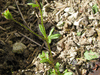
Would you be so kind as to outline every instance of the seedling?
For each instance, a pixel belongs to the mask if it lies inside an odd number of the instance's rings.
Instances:
[[[50,62],[49,55],[48,53],[44,53],[44,52],[43,50],[41,56],[39,53],[39,58],[41,58],[40,63],[47,63],[51,64],[52,62],[51,60]]]
[[[43,35],[43,37],[34,32],[28,28],[24,25],[14,19],[12,15],[9,11],[8,9],[3,12],[2,14],[6,19],[10,19],[19,24],[23,27],[31,32],[37,36],[41,38],[47,42],[48,50],[49,48],[50,55],[46,53],[42,52],[42,55],[39,55],[40,59],[41,58],[40,62],[43,63],[47,63],[51,64],[54,69],[54,73],[53,71],[54,75],[61,75],[59,71],[59,70],[58,66],[59,68],[59,63],[56,63],[56,66],[54,66],[54,63],[51,51],[49,43],[51,43],[52,38],[53,39],[56,39],[60,37],[62,35],[58,34],[52,34],[54,30],[54,28],[52,28],[48,36],[47,36],[45,28],[43,22],[43,18],[41,9],[37,1],[36,0],[36,4],[32,3],[28,3],[28,5],[32,5],[32,7],[38,7],[40,12],[41,18],[41,24],[39,24],[39,28],[41,32]],[[50,58],[50,59],[49,60],[49,58]]]
[[[55,66],[56,70],[55,72],[55,69],[50,69],[49,71],[49,75],[56,75],[56,71],[58,75],[62,75],[59,71],[59,70],[60,65],[58,61]]]

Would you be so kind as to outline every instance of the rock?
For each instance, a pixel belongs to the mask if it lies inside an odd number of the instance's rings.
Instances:
[[[22,54],[25,49],[27,48],[24,44],[19,42],[20,43],[16,42],[17,43],[13,44],[13,48],[12,52],[20,54]]]

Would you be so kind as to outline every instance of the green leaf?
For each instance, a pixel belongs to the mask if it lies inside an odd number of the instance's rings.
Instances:
[[[44,37],[46,38],[46,34],[45,29],[42,25],[39,24],[39,28]]]
[[[41,62],[39,63],[45,63],[49,61],[47,59],[43,59],[39,61]]]
[[[47,75],[56,75],[56,73],[54,69],[52,69],[48,70],[49,74]]]
[[[51,43],[51,39],[53,38],[50,37],[54,36],[52,34],[54,30],[54,26],[50,31],[49,35],[48,36],[48,42]],[[57,37],[58,35],[58,38],[59,38],[58,34],[57,33],[56,37],[54,33],[55,40]]]
[[[48,62],[48,60],[46,56],[48,54],[44,53],[44,52],[43,50],[41,56],[39,53],[39,58],[43,59],[39,61],[41,62],[39,63],[43,63]]]
[[[31,3],[27,3],[28,5],[32,5],[33,9],[35,7],[39,7],[39,5],[37,4]]]
[[[12,19],[12,16],[8,9],[6,10],[1,14],[7,19]]]
[[[56,39],[60,37],[62,35],[58,34],[52,34],[53,30],[52,28],[50,35],[48,37],[48,41],[50,44],[52,39]]]
[[[59,69],[60,65],[59,62],[57,62],[55,68],[57,69],[57,73],[60,74]]]
[[[93,5],[92,9],[94,14],[98,12],[98,8],[96,3],[95,5]]]
[[[40,4],[43,10],[43,5],[40,1]]]
[[[55,67],[56,67],[58,70],[60,66],[59,62],[57,62]]]
[[[51,39],[48,39],[48,42],[51,43]]]
[[[85,59],[89,60],[94,59],[99,57],[99,54],[90,50],[91,51],[86,51],[84,54]]]
[[[56,70],[55,72],[55,69],[50,69],[49,72],[50,74],[48,75],[56,75],[56,71],[58,75],[64,75],[60,73],[59,69],[60,65],[58,61],[55,66]]]
[[[64,73],[68,72],[67,68],[64,72]]]
[[[49,36],[48,35],[48,39],[56,39],[60,37],[62,35],[58,34],[54,34]]]
[[[42,54],[39,54],[39,58],[41,58],[40,63],[47,63],[51,64],[51,62],[49,58],[49,54],[48,53],[44,53],[44,51],[42,51]]]
[[[43,50],[41,55],[39,54],[40,59],[41,58],[45,58],[45,54]]]
[[[50,31],[49,35],[47,36],[51,36],[54,30],[54,26]]]

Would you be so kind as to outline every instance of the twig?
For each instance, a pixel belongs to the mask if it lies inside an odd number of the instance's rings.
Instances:
[[[1,26],[0,25],[0,29],[5,30],[7,30]]]
[[[2,21],[4,22],[0,22],[0,25],[6,24],[10,22],[11,21]]]
[[[23,34],[19,32],[17,32],[32,42],[38,45],[39,46],[43,46],[41,45],[35,41]],[[43,48],[47,50],[49,49],[45,47],[44,47]]]
[[[16,0],[15,0],[18,10],[26,26],[30,29],[28,25],[23,16],[23,14],[22,14],[20,9],[18,5]]]

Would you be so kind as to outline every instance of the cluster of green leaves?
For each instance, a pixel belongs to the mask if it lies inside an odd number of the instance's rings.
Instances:
[[[59,70],[60,65],[58,61],[55,66],[56,70],[57,70],[57,74],[60,75],[73,75],[73,73],[72,72],[68,72],[67,68],[64,72],[65,73],[60,73]],[[56,71],[54,69],[50,69],[49,71],[49,75],[56,75]]]
[[[54,29],[53,27],[50,31],[49,35],[48,36],[48,41],[50,44],[52,39],[56,39],[60,37],[62,35],[58,34],[52,34],[54,30]]]
[[[56,70],[57,70],[57,74],[60,75],[62,75],[59,70],[60,65],[58,61],[55,66]],[[49,75],[56,75],[56,73],[55,69],[50,69],[49,71]]]
[[[40,63],[47,63],[51,64],[52,62],[51,60],[50,62],[49,55],[49,54],[44,52],[43,50],[42,53],[43,54],[39,54],[39,58],[41,58]]]
[[[72,72],[68,72],[68,70],[66,69],[63,74],[62,73],[61,74],[59,70],[60,64],[61,63],[57,62],[54,68],[55,68],[55,69],[51,69],[47,72],[49,72],[49,75],[56,75],[56,72],[57,72],[58,75],[71,75],[74,74]],[[39,54],[39,58],[41,58],[40,63],[47,63],[51,64],[52,62],[51,60],[50,62],[49,55],[48,53],[44,53],[44,51],[42,51],[42,54]],[[56,69],[56,71],[54,70]]]
[[[86,51],[84,54],[85,59],[90,60],[97,58],[99,58],[99,54],[90,50],[91,51]]]
[[[98,12],[98,8],[96,3],[95,5],[93,5],[92,9],[94,14]]]

